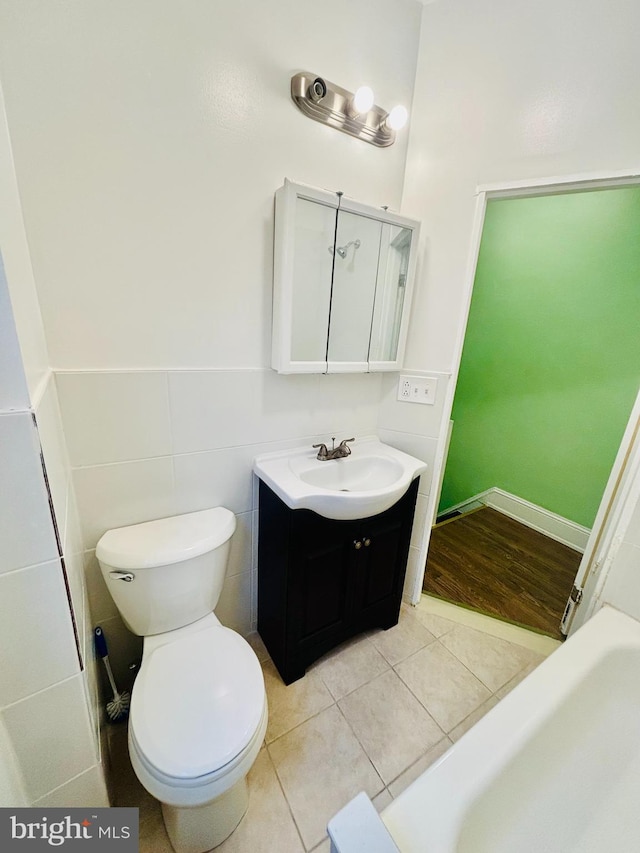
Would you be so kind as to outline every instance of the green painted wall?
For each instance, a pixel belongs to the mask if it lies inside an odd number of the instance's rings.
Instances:
[[[587,527],[591,527],[638,389],[640,378],[640,187],[630,188],[536,198],[495,200],[488,204],[453,414],[454,426],[440,504],[440,512],[494,485]]]

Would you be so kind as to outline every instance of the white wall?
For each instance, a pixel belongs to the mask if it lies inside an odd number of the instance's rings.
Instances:
[[[476,189],[480,184],[596,172],[640,171],[640,111],[638,105],[640,6],[635,0],[542,0],[536,3],[508,0],[436,0],[424,8],[402,210],[422,220],[426,243],[426,258],[410,331],[408,365],[446,371],[454,367],[455,340],[464,316],[464,283]]]
[[[467,309],[466,279],[471,246],[476,187],[483,185],[557,176],[617,172],[640,173],[640,111],[637,107],[640,61],[636,35],[640,30],[640,5],[634,0],[613,0],[605,5],[597,0],[543,0],[534,4],[504,0],[436,0],[424,7],[403,200],[403,212],[421,220],[425,248],[409,334],[406,365],[419,369],[457,373],[460,336],[464,331]],[[433,475],[438,478],[445,446],[451,399],[444,406]],[[420,565],[424,565],[429,532],[421,542]]]
[[[296,109],[290,97],[290,77],[299,70],[311,70],[353,91],[366,80],[383,106],[412,102],[421,6],[414,0],[327,0],[320,6],[311,0],[240,0],[161,0],[69,3],[26,1],[0,4],[0,63],[19,185],[52,363],[59,369],[258,367],[269,363],[273,194],[285,177],[342,191],[365,202],[397,208],[401,200],[407,133],[390,149],[379,149],[311,121]]]
[[[0,385],[0,470],[3,474],[0,501],[0,644],[4,654],[0,685],[0,751],[12,772],[1,781],[2,805],[95,806],[108,804],[100,757],[100,744],[90,662],[92,648],[85,643],[83,573],[74,561],[80,549],[74,547],[69,488],[70,468],[64,464],[64,445],[51,379],[36,410],[31,407],[21,360],[17,355],[17,337],[8,296],[8,287],[0,263],[0,363],[3,367]],[[69,599],[71,593],[74,600],[75,626]],[[81,670],[79,652],[85,664]],[[46,459],[46,475],[41,455]]]
[[[13,382],[24,382],[32,399],[36,398],[41,391],[41,386],[48,376],[49,359],[25,231],[5,113],[3,92],[0,86],[0,200],[0,224],[1,246],[12,308],[3,305],[0,323],[9,322],[18,328],[19,346],[13,350],[11,366],[7,361],[0,366],[0,381],[6,391],[11,375]],[[17,369],[13,366],[18,358],[21,362],[21,367]],[[0,332],[4,340],[6,334],[3,323]]]
[[[629,519],[625,519],[624,527],[614,544],[614,557],[608,569],[603,588],[599,596],[599,604],[609,604],[627,613],[640,621],[640,482],[637,478],[631,505],[628,508]]]
[[[101,579],[93,551],[104,529],[223,503],[238,514],[239,529],[218,616],[245,634],[255,622],[256,498],[250,463],[255,453],[279,446],[375,432],[383,390],[382,376],[277,376],[270,371],[273,195],[285,178],[338,190],[371,204],[400,208],[408,133],[388,149],[378,149],[307,119],[290,99],[290,77],[301,69],[315,72],[352,91],[367,81],[381,106],[412,102],[422,5],[414,0],[329,0],[320,6],[311,0],[153,1],[74,4],[28,0],[20,4],[0,4],[0,67],[25,221],[82,521],[85,564],[93,619],[102,623],[111,640],[116,671],[121,678],[141,646],[123,627]]]

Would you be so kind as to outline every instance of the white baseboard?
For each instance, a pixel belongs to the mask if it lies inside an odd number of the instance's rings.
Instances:
[[[553,539],[581,553],[585,550],[590,533],[589,529],[501,489],[497,487],[493,487],[461,503],[447,509],[446,513],[457,511],[464,513],[482,506],[488,506]]]

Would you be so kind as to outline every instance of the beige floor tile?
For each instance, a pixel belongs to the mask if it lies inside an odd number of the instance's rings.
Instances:
[[[458,740],[471,728],[492,708],[498,704],[499,700],[496,696],[492,696],[481,705],[453,729],[449,732],[449,737],[454,743]]]
[[[157,812],[152,819],[140,824],[139,849],[139,853],[175,853],[166,832],[160,808],[158,808]]]
[[[370,634],[368,639],[392,666],[434,641],[435,637],[427,628],[413,613],[409,612],[409,608],[402,608],[399,623],[386,631],[382,630]]]
[[[372,802],[377,811],[380,812],[388,805],[392,802],[393,798],[386,788],[372,799]],[[330,853],[331,845],[330,839],[327,836],[320,844],[313,848],[312,853]]]
[[[531,663],[519,672],[502,687],[495,694],[498,699],[502,699],[509,693],[532,672],[533,672],[542,661],[538,660]]]
[[[379,813],[394,800],[389,791],[385,788],[380,794],[373,798],[372,802],[374,806]]]
[[[464,719],[490,696],[489,690],[452,654],[437,640],[395,667],[397,673],[444,731],[448,732]]]
[[[385,783],[392,781],[442,738],[444,733],[394,671],[390,670],[353,692],[339,702],[339,706],[377,771]]]
[[[539,662],[544,658],[540,654],[523,647],[489,635],[469,627],[459,625],[441,638],[442,644],[453,654],[479,679],[494,693],[524,668],[535,662]]]
[[[246,638],[247,641],[251,646],[260,662],[263,662],[270,659],[269,653],[260,635],[256,632],[251,632]]]
[[[131,765],[128,752],[127,733],[127,726],[123,724],[116,727],[111,725],[109,733],[109,755],[112,780],[112,787],[114,794],[113,805],[120,807],[136,807],[140,809],[139,817],[141,826],[148,819],[153,820],[160,812],[160,804],[140,783]]]
[[[424,755],[388,786],[388,790],[392,797],[396,797],[423,773],[439,758],[451,747],[452,743],[446,736],[435,745]]]
[[[270,744],[268,748],[285,794],[306,848],[310,849],[324,839],[328,820],[359,792],[363,790],[372,798],[385,787],[337,706],[332,706]]]
[[[307,674],[318,674],[333,696],[336,701],[377,676],[389,668],[389,664],[367,637],[363,637],[341,646],[319,660]]]
[[[415,610],[416,617],[434,636],[438,638],[450,631],[456,626],[455,622],[422,609],[419,603]]]
[[[455,624],[464,625],[484,633],[530,649],[547,657],[560,646],[562,642],[529,629],[496,618],[470,608],[458,605],[423,593],[417,607],[418,612],[433,614]]]
[[[266,749],[262,749],[248,776],[249,792],[250,797],[248,810],[240,824],[228,839],[216,849],[216,853],[272,853],[276,850],[280,853],[304,853],[304,848],[278,780],[270,757]]]
[[[333,697],[317,673],[310,671],[302,678],[290,685],[285,685],[272,662],[268,660],[262,664],[269,710],[269,718],[266,739],[268,744],[319,712],[333,704]]]

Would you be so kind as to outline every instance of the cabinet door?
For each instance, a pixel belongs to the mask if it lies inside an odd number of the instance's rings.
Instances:
[[[352,523],[325,519],[304,509],[296,519],[291,560],[288,620],[291,648],[295,648],[300,660],[311,661],[347,636],[353,596],[351,578],[353,574],[352,562],[355,552],[353,545],[354,533]]]
[[[388,511],[360,522],[359,535],[362,545],[358,552],[359,559],[355,566],[353,610],[353,620],[358,632],[373,627],[387,628],[397,623],[401,601],[409,549],[411,530],[418,486],[417,478],[402,499]]]
[[[379,625],[387,613],[393,625],[398,614],[394,612],[394,604],[401,594],[399,583],[404,576],[404,564],[402,558],[405,551],[403,539],[404,521],[398,516],[380,520],[370,519],[368,524],[362,528],[362,546],[356,570],[354,618],[361,630],[370,626]]]

